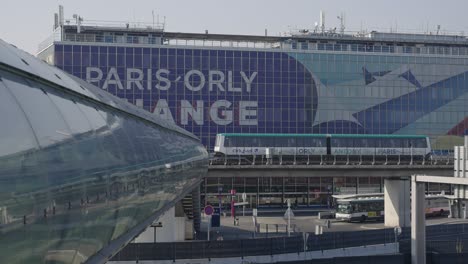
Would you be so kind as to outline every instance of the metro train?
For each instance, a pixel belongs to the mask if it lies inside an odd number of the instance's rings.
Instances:
[[[215,157],[234,158],[242,157],[251,160],[257,158],[270,158],[281,157],[282,160],[294,159],[295,160],[313,159],[319,157],[323,160],[332,156],[334,160],[346,157],[355,157],[377,160],[399,159],[397,161],[406,160],[424,160],[430,157],[431,149],[429,137],[422,135],[389,135],[367,134],[249,134],[223,133],[217,135],[214,149],[215,153]]]

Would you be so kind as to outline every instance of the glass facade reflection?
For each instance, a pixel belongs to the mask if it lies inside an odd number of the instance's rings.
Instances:
[[[366,38],[343,36],[339,38],[331,36],[306,37],[302,36],[258,38],[265,41],[278,41],[278,46],[269,48],[249,48],[235,47],[243,38],[252,39],[256,36],[228,36],[232,47],[209,47],[205,41],[224,42],[215,36],[204,35],[194,40],[192,35],[188,34],[186,43],[199,43],[191,46],[172,45],[169,36],[184,38],[184,33],[159,35],[140,32],[113,31],[108,28],[96,28],[77,35],[76,28],[66,26],[64,36],[39,55],[44,58],[48,57],[54,65],[154,114],[179,125],[200,137],[203,143],[211,151],[217,133],[313,133],[366,134],[421,134],[430,136],[433,150],[451,150],[455,144],[461,144],[462,136],[467,129],[468,45],[466,40],[450,36],[442,37],[425,35],[379,34]]]
[[[200,182],[201,178],[207,171],[207,151],[195,136],[125,102],[78,78],[70,76],[48,65],[0,40],[0,118],[2,125],[0,132],[0,257],[2,263],[81,263],[88,260],[98,263],[103,262],[145,228],[164,209],[182,197]]]

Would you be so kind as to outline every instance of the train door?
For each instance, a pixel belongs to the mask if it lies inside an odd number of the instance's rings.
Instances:
[[[327,155],[331,155],[331,137],[329,136],[328,135],[326,141]]]

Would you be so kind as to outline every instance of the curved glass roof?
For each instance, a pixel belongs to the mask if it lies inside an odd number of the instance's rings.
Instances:
[[[208,153],[196,137],[174,124],[169,123],[76,77],[71,76],[0,40],[0,258],[2,263],[103,263],[145,229],[167,209],[198,185],[208,166]]]

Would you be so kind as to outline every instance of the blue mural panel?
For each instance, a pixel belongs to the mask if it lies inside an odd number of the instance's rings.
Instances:
[[[317,101],[317,90],[311,74],[304,66],[286,53],[261,51],[247,52],[228,50],[211,50],[163,48],[99,47],[98,49],[91,48],[90,66],[85,67],[84,72],[71,69],[71,73],[88,81],[115,95],[123,98],[161,117],[172,121],[201,137],[204,145],[212,149],[216,134],[225,132],[236,133],[311,133]],[[74,45],[72,53],[63,53],[64,59],[74,65],[76,57],[80,57],[85,46],[89,52],[88,46]],[[273,112],[273,102],[277,102],[282,114],[272,115],[265,114]],[[57,45],[56,56],[60,56],[61,50],[66,49],[71,45]],[[58,67],[64,68],[63,64],[57,63]],[[76,60],[77,65],[81,65],[82,61]]]
[[[318,133],[425,134],[436,140],[445,136],[461,136],[453,131],[466,131],[464,120],[467,110],[463,105],[468,105],[466,76],[468,61],[425,57],[371,54],[357,46],[353,54],[345,54],[320,44],[324,51],[314,52],[271,50],[251,50],[204,48],[177,48],[169,46],[142,47],[101,47],[63,44],[55,46],[55,61],[57,66],[165,119],[172,121],[200,137],[204,145],[211,150],[217,133]],[[451,144],[439,145],[439,148],[452,148]]]

